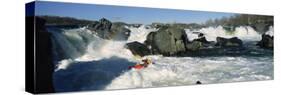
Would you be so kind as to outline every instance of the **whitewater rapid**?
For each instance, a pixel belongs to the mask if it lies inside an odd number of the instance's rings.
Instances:
[[[189,85],[196,84],[196,81],[200,81],[204,84],[215,83],[219,83],[236,82],[245,81],[268,80],[273,79],[273,66],[272,62],[273,62],[272,58],[268,57],[261,58],[249,57],[248,58],[242,57],[209,57],[205,58],[195,57],[184,57],[180,58],[170,57],[160,57],[149,57],[157,64],[154,64],[145,69],[141,70],[131,70],[122,74],[118,77],[113,80],[105,89],[123,89],[132,88],[153,87],[170,86]]]
[[[189,41],[191,41],[197,38],[198,38],[198,33],[203,33],[206,38],[207,41],[216,41],[217,36],[218,37],[222,37],[227,38],[237,37],[243,41],[260,41],[261,39],[261,34],[255,31],[252,27],[248,26],[243,26],[237,27],[236,26],[235,31],[227,31],[221,26],[217,26],[219,27],[209,27],[196,30],[185,29],[186,33],[188,37]],[[273,36],[274,31],[272,25],[267,32],[264,34],[267,34]]]
[[[262,80],[268,80],[273,79],[273,58],[272,51],[255,48],[254,54],[260,54],[265,56],[244,56],[232,57],[228,56],[212,57],[164,57],[160,55],[149,56],[145,56],[145,58],[151,58],[156,64],[151,65],[147,68],[140,70],[129,70],[128,67],[140,62],[141,58],[135,57],[129,50],[124,47],[125,44],[131,42],[136,41],[143,43],[149,33],[157,31],[157,29],[143,25],[138,28],[134,27],[125,27],[131,30],[130,36],[127,41],[115,41],[102,39],[96,36],[93,31],[91,31],[85,28],[71,29],[49,29],[53,35],[53,41],[55,48],[64,48],[60,50],[53,50],[56,52],[64,52],[68,55],[66,59],[57,60],[56,69],[54,75],[54,84],[57,92],[70,91],[90,90],[113,89],[140,88],[145,87],[173,86],[180,85],[189,85],[194,84],[200,80],[203,84],[216,83]],[[245,41],[253,41],[255,42],[261,40],[261,34],[257,33],[253,28],[246,26],[237,27],[234,32],[230,33],[220,26],[218,27],[211,27],[194,30],[185,29],[187,35],[190,42],[194,39],[198,38],[198,32],[203,33],[208,41],[216,41],[216,37],[226,37],[224,38],[237,37]],[[273,35],[273,26],[269,30],[266,34]]]

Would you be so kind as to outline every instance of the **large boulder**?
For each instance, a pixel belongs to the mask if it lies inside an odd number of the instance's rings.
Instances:
[[[236,37],[231,38],[227,39],[228,38],[217,37],[216,39],[217,41],[216,46],[219,46],[224,48],[227,47],[242,47],[243,45],[243,44],[242,40],[241,40]]]
[[[152,51],[152,53],[156,54],[160,54],[168,56],[178,54],[176,53],[184,52],[186,51],[186,47],[185,47],[187,39],[187,36],[184,30],[184,29],[174,27],[166,26],[161,26],[158,31],[154,32],[150,32],[152,33],[148,34],[147,39],[145,42],[145,43]]]
[[[152,54],[160,54],[156,45],[154,39],[156,32],[150,32],[147,36],[147,37],[144,43],[146,44],[149,49],[150,49]]]
[[[93,22],[90,26],[89,24],[88,29],[93,31],[96,35],[104,39],[110,39],[110,32],[112,31],[110,31],[112,24],[111,22],[104,18],[100,19],[99,21]]]
[[[273,49],[274,45],[273,36],[268,35],[264,34],[262,36],[262,40],[257,43],[257,45],[261,47],[262,48],[269,49]]]
[[[150,55],[151,53],[150,49],[148,49],[146,45],[143,44],[136,41],[134,42],[128,43],[126,44],[126,48],[130,50],[133,54],[133,55],[137,56],[141,56],[141,57],[146,55]]]
[[[89,24],[88,29],[93,31],[96,35],[104,39],[121,40],[127,40],[130,35],[130,31],[131,32],[129,29],[125,28],[126,24],[114,23],[113,23],[108,20],[104,18],[103,18],[98,21],[94,22],[90,25]]]

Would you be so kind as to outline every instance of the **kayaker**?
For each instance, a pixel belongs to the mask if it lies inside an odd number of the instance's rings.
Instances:
[[[153,64],[152,63],[151,59],[145,58],[147,59],[142,60],[144,68],[145,66],[146,68],[149,64]]]
[[[129,69],[133,68],[138,69],[140,69],[148,67],[149,64],[153,64],[151,60],[152,59],[145,58],[147,59],[143,59],[142,62],[143,63],[137,63],[136,65],[132,66],[129,67]]]

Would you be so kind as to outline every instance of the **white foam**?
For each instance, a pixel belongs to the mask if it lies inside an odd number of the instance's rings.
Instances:
[[[262,80],[273,79],[273,60],[272,56],[260,58],[251,57],[247,58],[239,57],[202,57],[204,58],[196,57],[166,57],[155,55],[157,56],[146,56],[146,58],[150,58],[156,63],[142,70],[124,70],[120,75],[114,72],[113,69],[107,68],[114,64],[121,64],[119,65],[114,65],[116,69],[125,68],[135,62],[139,62],[138,58],[135,58],[129,50],[123,47],[126,43],[134,41],[144,42],[148,34],[157,29],[146,29],[144,25],[138,28],[129,27],[132,32],[128,41],[115,41],[102,39],[96,36],[90,31],[86,29],[66,30],[62,33],[55,33],[55,36],[59,42],[60,45],[65,47],[67,54],[73,54],[80,53],[81,46],[85,46],[85,52],[79,56],[72,59],[64,59],[58,63],[56,70],[64,70],[69,75],[70,79],[83,79],[88,80],[95,79],[91,82],[86,81],[87,85],[79,85],[80,81],[67,80],[71,82],[71,83],[66,82],[65,84],[56,84],[61,85],[74,89],[72,84],[78,84],[74,87],[86,89],[97,88],[96,80],[99,81],[109,76],[114,77],[110,83],[98,84],[106,87],[103,89],[120,89],[144,87],[175,86],[173,85],[187,85],[194,84],[198,81],[200,81],[204,84],[209,83],[213,83],[232,82],[241,81]],[[192,31],[186,30],[189,40],[192,40],[198,36],[191,32],[199,32],[204,33],[208,41],[215,41],[216,37],[231,37],[236,36],[243,40],[260,40],[260,34],[257,34],[251,27],[237,27],[235,32],[233,34],[229,34],[221,27],[210,27]],[[82,70],[79,66],[68,71],[68,67],[75,62],[75,64],[83,63],[83,61],[87,61],[87,66],[93,66],[93,69],[89,68],[86,70]],[[106,59],[114,56],[123,59],[120,63],[113,61],[99,62],[105,59],[110,60],[112,59]],[[65,72],[61,72],[55,76],[58,79],[62,79],[61,74]],[[95,61],[106,65],[98,65],[101,67],[96,67]],[[98,73],[99,71],[99,76],[94,76]],[[123,63],[124,62],[129,62],[130,64]],[[272,27],[270,31],[273,31]],[[122,64],[122,68],[119,67]]]
[[[87,52],[82,56],[76,59],[76,60],[83,61],[99,60],[104,58],[108,58],[113,56],[117,56],[121,58],[125,58],[128,59],[132,57],[133,56],[130,50],[127,49],[123,46],[127,43],[123,41],[118,41],[102,40],[98,40],[100,41],[95,41],[88,45]]]
[[[131,70],[122,74],[122,75],[114,79],[105,89],[125,89],[129,88],[150,87],[168,86],[185,85],[189,85],[194,84],[198,81],[200,81],[204,84],[211,83],[236,82],[240,81],[263,80],[273,79],[273,72],[272,70],[273,66],[271,58],[267,58],[266,61],[261,61],[263,62],[257,60],[253,61],[254,60],[250,58],[236,57],[215,57],[203,58],[183,57],[179,58],[163,57],[157,57],[155,60],[155,57],[150,57],[157,63],[141,70]]]
[[[130,36],[131,37],[129,37],[127,42],[130,42],[137,41],[141,43],[143,43],[146,39],[147,35],[151,32],[156,31],[158,30],[156,28],[152,28],[148,27],[145,25],[141,25],[141,26],[137,28],[135,27],[126,27],[131,31]]]
[[[198,38],[197,34],[195,34],[192,32],[203,33],[205,35],[206,39],[206,40],[211,41],[216,41],[217,36],[218,37],[222,37],[227,38],[237,37],[242,40],[245,41],[257,41],[261,40],[261,34],[260,34],[253,29],[253,28],[248,26],[244,26],[236,27],[234,32],[230,32],[225,30],[222,26],[217,26],[219,27],[210,27],[204,28],[197,30],[190,31],[189,29],[185,29],[189,40],[191,41]],[[270,29],[272,29],[271,27]]]
[[[79,57],[74,60],[81,61],[86,61],[99,60],[104,58],[108,58],[113,56],[117,56],[121,58],[125,58],[129,60],[135,60],[136,58],[132,55],[131,51],[125,48],[125,44],[130,42],[137,41],[142,43],[146,40],[146,36],[151,32],[156,31],[156,29],[154,28],[147,28],[146,25],[143,25],[138,28],[134,27],[125,27],[131,30],[130,36],[127,41],[117,41],[102,39],[94,35],[95,37],[95,38],[87,47],[86,53]],[[88,32],[90,31],[88,30],[87,30]]]
[[[61,61],[57,64],[57,67],[55,71],[62,70],[68,69],[66,68],[74,61],[71,59],[65,59]]]

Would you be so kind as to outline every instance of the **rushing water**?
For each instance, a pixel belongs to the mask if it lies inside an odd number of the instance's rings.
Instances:
[[[196,81],[200,81],[204,84],[214,83],[235,82],[244,81],[267,80],[273,79],[273,50],[265,50],[255,46],[256,41],[261,40],[261,35],[255,31],[250,27],[237,27],[233,33],[228,33],[221,27],[215,27],[203,28],[199,30],[195,30],[191,31],[187,28],[186,30],[189,40],[197,39],[195,32],[204,33],[208,41],[215,41],[215,37],[237,37],[243,41],[248,50],[247,54],[240,56],[221,56],[199,57],[164,57],[160,55],[146,56],[146,58],[150,58],[155,64],[151,65],[144,69],[140,70],[128,69],[128,66],[132,66],[141,60],[140,58],[134,57],[130,51],[123,46],[127,43],[134,41],[144,42],[148,33],[156,31],[157,29],[142,26],[138,28],[128,27],[131,31],[131,35],[127,41],[119,41],[105,40],[98,37],[91,31],[85,28],[67,29],[51,27],[47,30],[53,34],[52,38],[54,46],[54,51],[56,67],[54,74],[54,83],[56,91],[60,92],[67,91],[93,90],[114,89],[138,88],[149,87],[171,86],[182,85],[191,85],[196,83]],[[273,35],[273,27],[271,27],[267,34]]]

